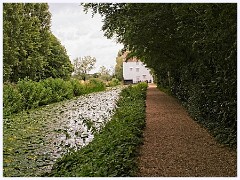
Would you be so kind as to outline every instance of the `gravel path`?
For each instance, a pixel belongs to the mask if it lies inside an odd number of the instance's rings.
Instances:
[[[138,176],[163,177],[220,177],[237,176],[237,153],[225,147],[223,147],[214,141],[207,131],[190,118],[182,106],[173,98],[158,90],[155,85],[150,85],[147,92],[146,109],[146,127],[144,133],[144,144],[140,149],[139,165],[140,169]]]

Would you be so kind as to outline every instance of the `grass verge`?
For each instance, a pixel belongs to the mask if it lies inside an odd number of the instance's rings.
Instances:
[[[138,148],[142,141],[142,131],[145,125],[145,104],[147,84],[145,83],[141,83],[135,86],[130,86],[121,92],[121,97],[118,102],[118,109],[110,122],[108,122],[101,132],[95,135],[94,139],[90,144],[75,152],[72,152],[64,156],[56,162],[52,169],[51,173],[43,175],[45,176],[78,177],[112,177],[135,176],[137,171],[136,159],[138,152]]]

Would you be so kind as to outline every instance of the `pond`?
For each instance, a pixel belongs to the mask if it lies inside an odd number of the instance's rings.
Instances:
[[[118,98],[123,87],[116,87],[107,91],[89,94],[70,100],[49,105],[32,110],[22,112],[12,116],[4,118],[3,125],[3,176],[13,176],[17,177],[22,176],[26,177],[31,176],[40,176],[44,173],[49,172],[57,158],[70,151],[77,150],[86,145],[93,140],[95,132],[100,131],[111,118],[115,111]]]

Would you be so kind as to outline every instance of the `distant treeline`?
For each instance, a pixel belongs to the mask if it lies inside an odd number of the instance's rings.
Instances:
[[[3,78],[4,82],[16,82],[20,79],[27,77],[32,80],[37,81],[48,78],[47,77],[68,79],[71,75],[73,68],[65,49],[61,44],[59,40],[54,36],[50,30],[51,22],[51,16],[48,5],[47,3],[4,3],[3,6]]]
[[[217,139],[225,143],[236,147],[237,133],[237,3],[197,3],[193,4],[187,3],[182,4],[146,3],[85,3],[85,10],[91,10],[95,13],[100,13],[104,18],[104,24],[102,28],[108,38],[117,37],[118,41],[124,44],[126,48],[132,52],[130,56],[136,56],[144,62],[153,70],[157,84],[161,87],[169,89],[173,94],[185,104],[191,115],[198,121],[208,127]]]

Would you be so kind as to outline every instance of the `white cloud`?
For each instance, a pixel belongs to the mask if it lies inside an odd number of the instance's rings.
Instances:
[[[89,55],[96,58],[97,62],[96,65],[96,69],[92,72],[97,72],[100,66],[104,65],[108,68],[114,67],[117,54],[119,50],[123,48],[123,45],[114,43],[114,40],[107,39],[103,34],[104,34],[101,30],[102,25],[103,25],[102,21],[101,16],[97,14],[92,18],[92,13],[85,14],[82,7],[78,4],[71,3],[59,3],[53,4],[49,3],[49,9],[52,15],[52,25],[51,29],[53,33],[61,42],[65,47],[69,56],[70,56],[71,61],[77,57],[81,57]]]

